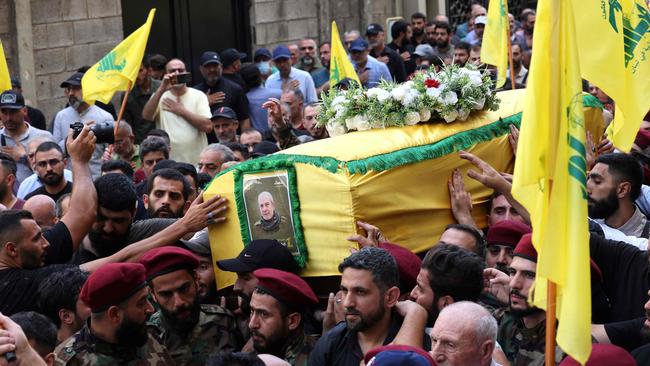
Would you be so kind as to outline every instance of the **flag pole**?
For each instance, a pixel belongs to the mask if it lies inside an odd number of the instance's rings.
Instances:
[[[546,331],[545,354],[545,366],[555,366],[555,358],[556,326],[556,284],[548,279],[547,282],[547,298],[546,321]]]
[[[114,126],[114,136],[117,135],[118,129],[119,129],[119,125],[123,115],[128,98],[129,95],[132,88],[132,83],[129,79],[127,86],[127,90],[125,92],[118,114],[116,122]],[[108,146],[109,156],[112,156],[113,150],[113,144],[112,144]]]

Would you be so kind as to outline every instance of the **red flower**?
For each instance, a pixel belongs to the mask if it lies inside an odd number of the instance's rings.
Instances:
[[[426,79],[424,82],[427,88],[437,88],[440,84],[440,82],[434,79]]]

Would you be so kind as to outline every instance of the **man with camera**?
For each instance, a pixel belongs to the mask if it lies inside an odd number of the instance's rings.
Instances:
[[[71,126],[76,122],[80,122],[76,130],[80,132],[84,124],[94,124],[93,132],[97,138],[97,143],[90,164],[91,173],[94,178],[98,177],[101,173],[102,158],[104,150],[108,145],[106,143],[112,143],[114,118],[109,113],[94,105],[90,105],[83,100],[83,93],[81,82],[84,73],[80,72],[76,72],[66,80],[59,87],[63,88],[68,101],[68,106],[57,113],[54,119],[53,126],[53,133],[55,141],[64,149],[66,137]]]
[[[152,96],[145,106],[142,113],[144,119],[155,120],[158,127],[169,133],[171,142],[171,159],[178,161],[189,162],[194,162],[207,143],[206,133],[212,131],[211,114],[207,96],[203,93],[187,86],[191,79],[191,74],[186,71],[185,64],[180,59],[171,59],[166,66],[166,72],[161,85]]]

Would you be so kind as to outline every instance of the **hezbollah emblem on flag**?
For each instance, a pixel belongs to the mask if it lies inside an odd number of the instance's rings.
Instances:
[[[650,47],[647,43],[641,50],[640,57],[636,57],[635,51],[646,33],[650,30],[650,12],[648,8],[637,2],[632,7],[631,12],[625,12],[619,0],[608,0],[608,20],[610,25],[615,32],[619,33],[619,25],[617,13],[622,13],[622,24],[624,38],[625,66],[627,68],[630,62],[636,58],[632,65],[632,72],[635,73],[640,61],[646,59],[646,55]],[[606,9],[605,0],[601,0],[601,9]],[[632,25],[634,20],[636,20],[636,24]]]
[[[103,57],[99,62],[96,76],[98,80],[102,80],[112,71],[119,73],[123,71],[126,65],[127,61],[122,51],[120,50],[113,50]]]

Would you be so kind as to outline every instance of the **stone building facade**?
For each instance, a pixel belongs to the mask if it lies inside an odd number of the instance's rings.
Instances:
[[[0,35],[5,51],[11,75],[20,77],[27,102],[41,109],[50,122],[56,113],[65,105],[65,98],[59,84],[81,66],[93,64],[124,38],[122,0],[0,0]],[[261,47],[272,47],[278,44],[298,41],[302,37],[314,37],[318,42],[330,40],[331,20],[336,20],[340,31],[355,29],[363,30],[367,24],[375,22],[384,24],[386,18],[410,13],[417,10],[425,11],[442,0],[246,0],[250,3],[249,14],[253,40],[250,49]]]

